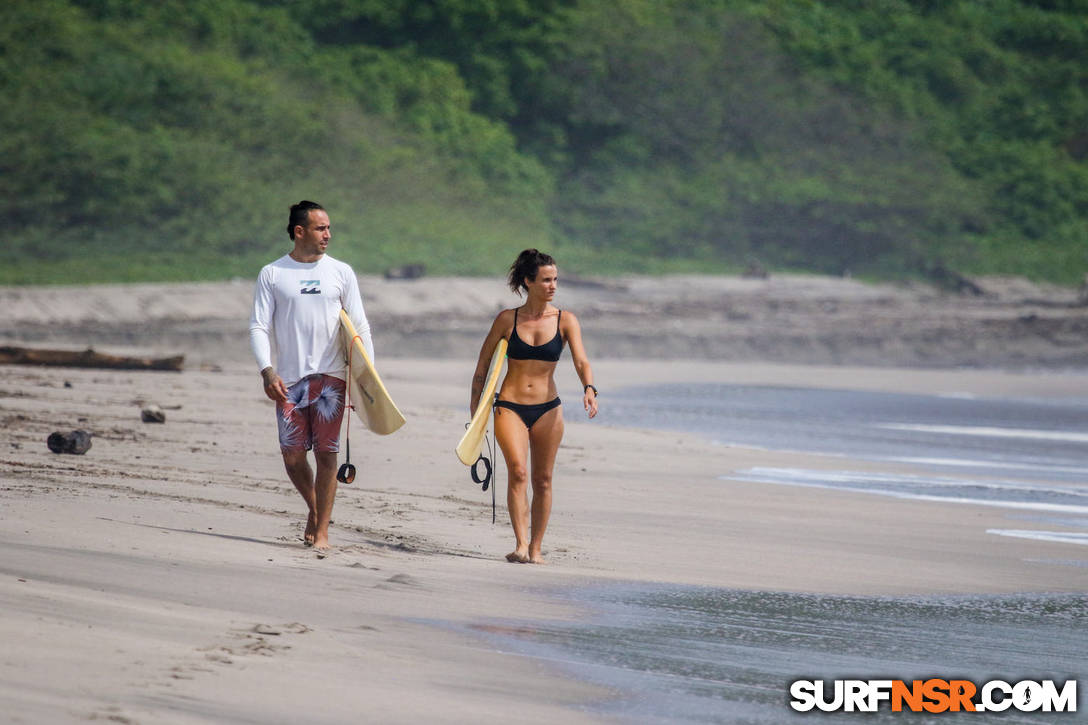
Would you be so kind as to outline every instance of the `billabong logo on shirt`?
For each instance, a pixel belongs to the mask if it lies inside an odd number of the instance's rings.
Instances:
[[[301,288],[300,293],[304,295],[309,294],[321,294],[320,285],[320,280],[301,280],[300,283]]]

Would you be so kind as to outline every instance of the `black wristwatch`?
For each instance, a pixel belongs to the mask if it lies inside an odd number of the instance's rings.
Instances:
[[[588,384],[584,386],[584,393],[588,391],[591,387],[594,391],[595,395],[599,395],[599,392],[595,385],[592,384]]]

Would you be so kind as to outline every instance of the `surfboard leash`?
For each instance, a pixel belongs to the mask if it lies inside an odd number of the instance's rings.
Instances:
[[[494,477],[494,467],[492,466],[488,474],[492,496],[492,520],[493,526],[496,522],[496,489]],[[495,454],[497,447],[495,444],[495,427],[493,424],[491,432],[492,437],[491,442],[488,446],[490,457],[497,463],[497,457]],[[499,395],[496,394],[496,401]]]
[[[351,416],[349,412],[345,429],[346,454],[345,463],[339,467],[336,477],[339,482],[349,484],[353,482],[356,474],[355,466],[350,463],[350,438]],[[355,409],[351,397],[352,364],[354,341],[361,339],[357,334],[353,340],[348,352],[348,378],[345,388],[345,397],[346,401],[345,412],[349,411],[353,413]]]
[[[492,524],[496,523],[496,496],[494,482],[494,471],[491,460],[497,461],[495,454],[497,447],[495,443],[495,429],[492,425],[491,434],[492,438],[489,442],[485,432],[484,441],[488,448],[488,456],[484,456],[482,452],[469,471],[474,482],[482,485],[482,490],[486,492],[490,486],[492,495]],[[485,473],[481,478],[476,469],[482,461],[484,465]],[[498,394],[495,394],[495,401],[498,401]],[[494,402],[492,412],[494,416]]]

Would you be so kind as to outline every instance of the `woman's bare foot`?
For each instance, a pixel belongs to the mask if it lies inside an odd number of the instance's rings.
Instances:
[[[530,559],[528,555],[524,553],[519,553],[517,550],[506,555],[506,560],[511,563],[528,563]]]
[[[536,552],[535,554],[531,554],[527,557],[526,562],[534,564],[544,564],[545,560],[541,552]]]

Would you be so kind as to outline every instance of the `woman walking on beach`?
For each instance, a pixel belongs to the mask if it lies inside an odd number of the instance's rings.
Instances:
[[[557,290],[558,272],[554,258],[533,248],[521,253],[510,268],[508,284],[516,294],[526,291],[526,303],[515,309],[503,310],[496,318],[482,346],[471,389],[470,412],[476,409],[484,386],[492,352],[501,338],[508,341],[508,367],[495,404],[495,433],[508,470],[507,504],[515,537],[515,550],[506,556],[507,561],[521,563],[542,563],[542,542],[550,514],[552,501],[552,471],[564,428],[561,403],[554,379],[554,372],[564,345],[569,345],[575,369],[583,385],[583,406],[591,419],[597,414],[597,393],[590,364],[585,352],[578,320],[572,312],[560,310],[551,304]],[[532,482],[532,504],[528,498],[528,486]]]

